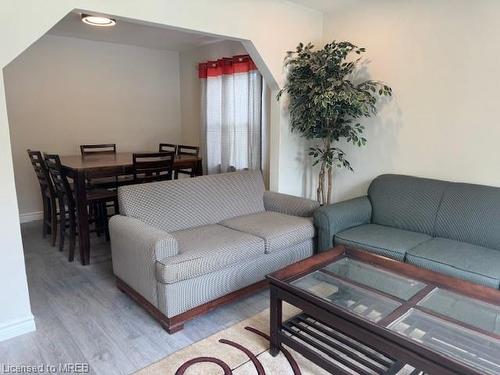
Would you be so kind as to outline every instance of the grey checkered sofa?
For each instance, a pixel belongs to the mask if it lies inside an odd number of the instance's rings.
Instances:
[[[120,187],[118,193],[121,214],[111,218],[110,225],[113,270],[118,280],[118,286],[151,312],[170,333],[181,328],[184,321],[212,307],[208,303],[217,299],[226,301],[237,297],[238,293],[232,293],[243,288],[250,293],[267,274],[312,255],[315,232],[312,220],[312,213],[319,205],[314,201],[277,193],[265,191],[261,172],[245,171],[231,173]]]

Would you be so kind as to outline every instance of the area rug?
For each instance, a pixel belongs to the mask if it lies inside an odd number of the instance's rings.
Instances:
[[[254,316],[187,347],[141,370],[136,374],[147,375],[217,375],[221,374],[248,375],[260,375],[264,374],[271,375],[325,375],[330,374],[291,349],[285,347],[286,351],[282,351],[277,357],[273,357],[268,353],[269,345],[268,335],[269,331],[269,308]],[[284,303],[283,316],[286,320],[300,311]]]

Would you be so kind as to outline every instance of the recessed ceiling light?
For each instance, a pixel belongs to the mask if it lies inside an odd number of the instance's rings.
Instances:
[[[95,16],[84,14],[82,14],[81,18],[83,22],[89,25],[102,27],[106,27],[113,26],[116,24],[116,20],[108,17],[99,16]]]

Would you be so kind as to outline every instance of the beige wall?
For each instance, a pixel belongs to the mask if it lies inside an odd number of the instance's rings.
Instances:
[[[337,174],[335,199],[342,199],[365,193],[371,179],[381,173],[399,173],[500,186],[500,150],[497,143],[500,138],[500,111],[498,90],[500,86],[500,2],[495,0],[470,1],[466,0],[445,1],[441,0],[403,1],[382,0],[374,1],[347,1],[325,18],[325,40],[348,40],[367,48],[368,72],[374,78],[387,82],[395,90],[391,104],[383,106],[380,116],[366,121],[368,144],[366,148],[345,147],[356,172],[341,171]]]
[[[209,3],[196,0],[150,0],[127,2],[120,0],[53,0],[46,2],[35,0],[7,0],[2,2],[0,16],[0,68],[4,67],[72,9],[84,9],[170,26],[244,39],[258,52],[260,66],[269,82],[282,80],[282,69],[283,53],[301,39],[317,41],[321,38],[322,26],[322,17],[321,13],[281,0],[213,0]],[[17,207],[7,113],[5,103],[3,80],[0,76],[0,178],[2,182],[0,189],[0,246],[2,250],[0,264],[0,339],[7,337],[9,332],[13,335],[29,331],[33,325],[29,304]],[[278,131],[287,124],[275,103],[271,109],[271,131],[276,137],[273,144],[279,149],[280,143]],[[277,151],[271,151],[272,168],[277,176],[278,157]],[[17,323],[27,321],[25,325]]]
[[[33,170],[26,153],[27,148],[65,155],[80,153],[79,145],[93,143],[116,143],[119,151],[139,151],[156,150],[160,141],[176,143],[181,140],[179,85],[179,53],[56,36],[44,36],[4,69],[7,102],[17,194],[21,218],[27,220],[36,218],[42,209],[39,188]]]

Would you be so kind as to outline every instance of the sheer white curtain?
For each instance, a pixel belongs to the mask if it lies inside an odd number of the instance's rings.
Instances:
[[[211,174],[246,169],[261,169],[261,139],[262,78],[249,56],[236,56],[200,64],[199,75],[201,82],[201,96],[202,106],[201,149],[205,172]]]

